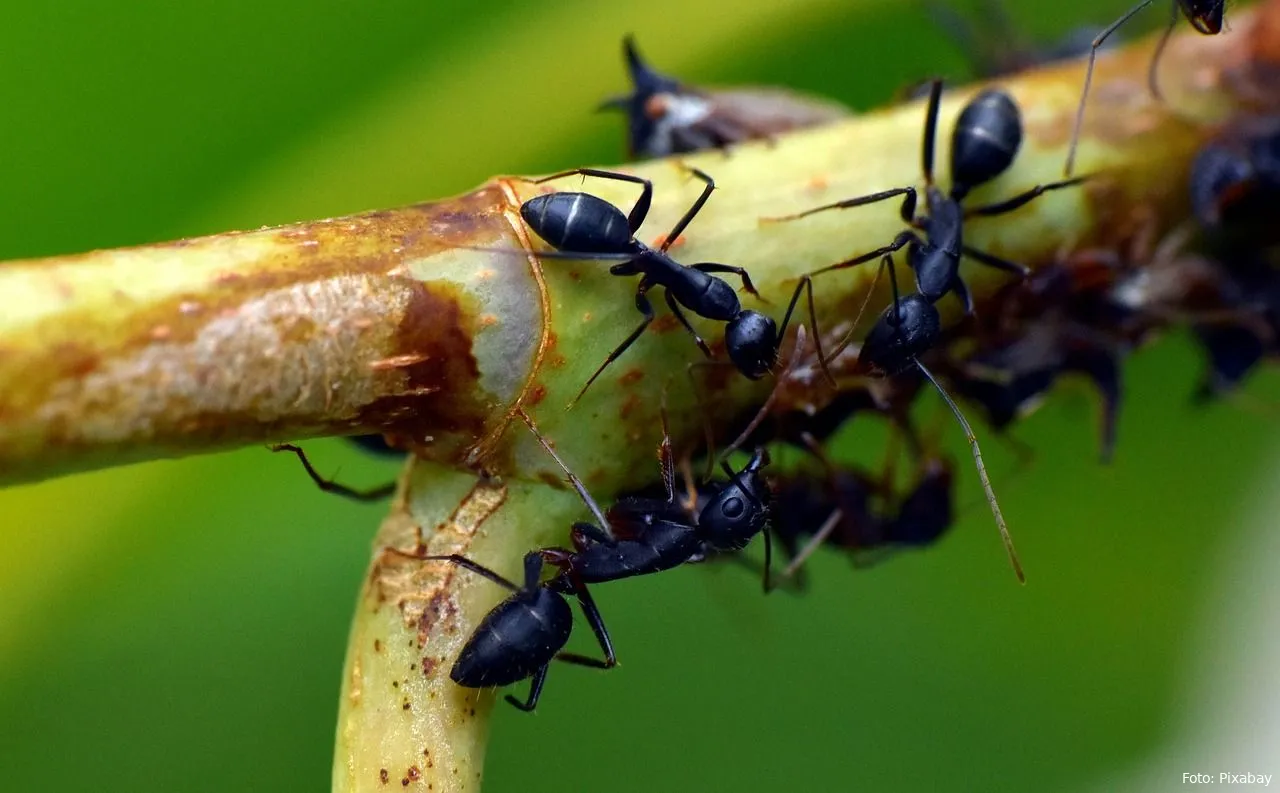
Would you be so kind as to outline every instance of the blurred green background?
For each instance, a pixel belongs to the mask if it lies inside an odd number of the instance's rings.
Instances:
[[[498,706],[486,782],[489,790],[1005,790],[1140,787],[1132,771],[1168,749],[1193,704],[1234,683],[1217,662],[1215,632],[1265,591],[1244,586],[1244,600],[1221,595],[1257,536],[1251,526],[1280,435],[1274,416],[1235,402],[1196,412],[1187,401],[1200,359],[1185,339],[1172,338],[1132,359],[1116,463],[1098,466],[1094,405],[1087,389],[1066,387],[1016,432],[1039,452],[1034,467],[1015,476],[1013,456],[992,439],[987,445],[1000,494],[1032,582],[1020,590],[1005,565],[971,471],[962,480],[963,523],[938,547],[857,575],[838,557],[817,560],[808,596],[760,598],[756,583],[736,570],[682,569],[657,580],[622,582],[598,594],[624,666],[606,675],[557,667],[535,717]],[[108,5],[5,3],[0,28],[0,259],[73,252],[392,206],[452,194],[499,172],[536,172],[621,158],[621,119],[591,113],[596,101],[626,86],[617,42],[630,30],[655,66],[700,83],[782,83],[870,107],[923,75],[966,76],[966,58],[912,4],[822,0],[540,4],[443,0],[227,0],[214,4],[138,0]],[[108,471],[0,492],[0,788],[7,790],[320,790],[328,787],[338,684],[347,625],[381,511],[318,494],[290,461],[251,450]],[[1012,14],[1033,35],[1048,39],[1081,22],[1109,21],[1129,0],[1016,1]],[[385,479],[397,471],[330,441],[310,444],[321,467],[356,483]],[[1277,402],[1276,378],[1264,375],[1247,390],[1251,405]],[[860,436],[846,432],[844,452],[857,455]],[[1147,29],[1165,19],[1156,8],[1144,14]],[[1277,688],[1265,673],[1250,684]]]

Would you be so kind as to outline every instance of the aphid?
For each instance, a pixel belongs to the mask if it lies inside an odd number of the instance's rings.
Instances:
[[[1048,191],[1081,184],[1083,177],[1038,185],[1006,200],[977,207],[962,207],[962,201],[974,189],[1004,172],[1012,163],[1023,137],[1019,109],[1007,93],[995,89],[981,92],[964,107],[956,123],[951,140],[951,188],[948,195],[935,185],[933,178],[934,150],[942,83],[938,79],[931,82],[922,147],[922,160],[928,216],[916,216],[917,192],[914,186],[896,188],[830,204],[774,220],[792,220],[828,210],[862,206],[904,195],[899,215],[913,229],[901,232],[889,245],[810,273],[810,277],[872,261],[906,246],[909,264],[915,274],[919,298],[933,304],[948,292],[955,292],[970,315],[973,309],[972,296],[958,272],[961,257],[967,256],[983,264],[1024,278],[1030,273],[1026,267],[963,244],[963,224],[968,217],[1001,215],[1015,210]]]
[[[1223,30],[1226,0],[1170,0],[1171,15],[1170,20],[1153,54],[1148,70],[1148,84],[1153,97],[1161,98],[1157,77],[1158,64],[1176,24],[1180,12],[1197,32],[1207,35],[1216,35]],[[1091,42],[1085,78],[1068,147],[1068,153],[1064,169],[1064,176],[1070,177],[1072,173],[1098,50],[1114,32],[1136,14],[1152,4],[1155,0],[1141,0],[1100,33]]]
[[[1276,241],[1274,225],[1274,206],[1280,199],[1280,118],[1262,118],[1238,124],[1201,149],[1193,162],[1188,185],[1194,214],[1204,228],[1217,232],[1227,231],[1244,239],[1249,248]]]
[[[931,371],[918,358],[936,346],[942,335],[940,317],[933,303],[919,293],[900,296],[892,259],[886,254],[883,264],[889,268],[893,301],[871,329],[861,347],[860,359],[873,370],[889,376],[896,376],[914,369],[919,371],[936,389],[960,425],[970,447],[978,475],[1009,558],[1019,581],[1025,581],[1025,576],[983,462],[977,438],[958,406]]]
[[[641,195],[626,217],[615,205],[588,193],[558,192],[536,196],[521,204],[521,216],[537,235],[555,248],[557,252],[539,254],[545,258],[618,261],[609,270],[615,276],[641,275],[634,300],[644,319],[604,360],[569,405],[575,404],[603,371],[638,339],[656,317],[646,293],[656,287],[662,287],[668,307],[707,357],[711,357],[711,350],[690,323],[681,307],[709,320],[725,323],[725,348],[732,363],[746,378],[759,379],[772,368],[792,313],[803,289],[809,289],[809,309],[813,312],[812,287],[806,278],[796,287],[780,329],[771,317],[757,311],[743,308],[734,288],[713,273],[738,275],[746,292],[759,297],[747,271],[741,267],[707,262],[683,266],[668,255],[667,250],[699,212],[715,188],[714,179],[700,170],[689,171],[706,185],[700,196],[672,228],[659,248],[652,248],[634,237],[651,207],[653,187],[649,180],[626,174],[581,167],[536,180],[540,183],[574,174],[641,184]]]
[[[837,103],[777,88],[749,88],[710,91],[694,88],[652,70],[641,58],[631,35],[623,39],[623,51],[633,86],[632,93],[607,100],[599,108],[621,110],[627,114],[629,159],[652,158],[716,148],[722,149],[732,144],[757,139],[767,139],[787,131],[813,126],[847,116],[850,111]]]
[[[1114,453],[1117,420],[1121,399],[1121,363],[1119,345],[1086,327],[1055,318],[1025,324],[1021,336],[1003,344],[985,347],[948,374],[957,392],[983,405],[992,428],[1003,433],[1014,420],[1029,415],[1062,374],[1079,373],[1092,381],[1102,400],[1101,458],[1109,463]]]

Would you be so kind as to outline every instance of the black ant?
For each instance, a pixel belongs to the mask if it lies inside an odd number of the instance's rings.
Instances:
[[[768,139],[782,132],[812,126],[849,115],[848,109],[836,103],[779,89],[750,88],[712,91],[701,90],[654,71],[640,57],[633,37],[629,35],[623,39],[623,50],[633,87],[632,93],[606,100],[599,109],[619,109],[627,114],[629,158],[651,158],[711,149],[723,149],[732,144],[757,139]]]
[[[725,347],[731,362],[743,375],[753,380],[763,377],[775,363],[777,351],[802,290],[808,287],[810,314],[814,313],[811,280],[803,278],[793,295],[780,329],[770,316],[742,307],[736,291],[725,281],[712,273],[737,274],[748,293],[760,297],[745,268],[708,262],[682,266],[666,253],[708,200],[716,185],[712,177],[695,168],[688,170],[706,186],[699,197],[681,217],[658,248],[652,248],[634,237],[650,209],[653,190],[651,181],[633,175],[582,167],[531,181],[536,184],[571,175],[591,176],[642,185],[642,193],[626,217],[615,205],[588,193],[558,192],[532,197],[521,205],[521,216],[534,232],[557,250],[539,254],[542,258],[585,260],[616,260],[609,273],[619,276],[642,275],[633,299],[644,320],[604,360],[570,404],[571,408],[605,369],[637,340],[656,317],[646,292],[655,287],[662,287],[668,307],[708,358],[712,352],[687,319],[681,306],[706,319],[725,323]]]
[[[1170,20],[1157,45],[1148,69],[1148,86],[1153,96],[1161,100],[1157,77],[1158,64],[1176,24],[1180,12],[1197,32],[1206,35],[1217,35],[1223,30],[1226,0],[1170,0],[1171,15]],[[1068,152],[1063,175],[1069,177],[1072,173],[1097,54],[1098,50],[1113,33],[1136,14],[1152,4],[1156,0],[1141,0],[1097,35],[1091,43],[1085,79],[1068,148]]]
[[[557,549],[531,551],[524,558],[524,582],[519,586],[490,569],[457,554],[420,556],[397,551],[403,555],[416,560],[449,562],[471,571],[513,592],[508,598],[493,608],[476,627],[450,670],[450,678],[458,685],[469,688],[501,687],[532,678],[529,694],[523,703],[510,694],[505,697],[509,703],[526,713],[535,710],[552,660],[608,670],[616,665],[616,655],[598,609],[586,586],[576,579],[564,563],[564,552]],[[540,578],[546,565],[561,567],[563,574],[553,580],[563,588],[567,579],[570,592],[575,595],[605,657],[600,659],[562,651],[570,636],[573,624],[572,610],[562,594]]]
[[[889,268],[893,301],[871,329],[860,348],[859,359],[873,370],[889,376],[897,376],[914,368],[932,384],[957,420],[969,444],[979,478],[1012,566],[1019,580],[1025,583],[1025,576],[983,462],[977,438],[957,404],[930,370],[918,357],[934,348],[942,338],[941,320],[935,305],[923,295],[918,293],[900,296],[895,269],[890,256],[886,255],[881,264]]]
[[[914,186],[891,189],[814,208],[794,215],[770,219],[774,221],[792,220],[828,210],[863,206],[903,195],[900,215],[913,229],[901,232],[889,245],[810,273],[808,277],[865,263],[907,247],[908,262],[915,274],[919,297],[932,304],[949,292],[955,292],[964,305],[967,314],[972,314],[973,304],[969,289],[958,273],[960,259],[965,255],[983,264],[1024,278],[1031,272],[1026,267],[963,244],[964,219],[974,216],[998,216],[1017,209],[1046,192],[1080,184],[1087,176],[1039,185],[1006,200],[977,207],[962,207],[962,201],[974,189],[1002,174],[1012,163],[1022,141],[1022,128],[1019,109],[1007,92],[986,89],[967,103],[958,117],[951,140],[951,188],[948,195],[935,185],[933,178],[935,143],[942,82],[936,79],[931,81],[922,148],[922,160],[928,216],[916,216],[917,191]]]
[[[509,695],[507,701],[524,711],[534,710],[552,659],[598,668],[612,668],[617,662],[610,640],[587,585],[660,572],[701,558],[709,549],[722,552],[743,549],[767,522],[769,491],[759,471],[768,463],[768,454],[761,448],[740,473],[725,468],[731,479],[717,488],[693,522],[686,520],[686,509],[677,503],[674,491],[674,471],[665,424],[661,458],[668,500],[640,499],[621,500],[606,514],[522,409],[519,416],[566,476],[598,523],[575,522],[570,533],[575,550],[557,547],[540,548],[525,555],[525,585],[519,586],[461,555],[422,556],[403,554],[417,560],[453,562],[515,592],[491,611],[476,628],[449,674],[458,685],[475,688],[507,685],[532,676],[531,692],[524,704]],[[561,593],[576,595],[605,656],[603,660],[562,652],[572,629],[572,613]],[[541,573],[548,564],[560,573],[543,583]],[[767,559],[769,534],[765,530]]]

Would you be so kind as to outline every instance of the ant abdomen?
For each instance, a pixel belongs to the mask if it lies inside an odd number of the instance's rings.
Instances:
[[[1022,139],[1022,128],[1019,109],[1011,97],[1003,91],[990,89],[979,94],[964,107],[957,120],[953,131],[951,148],[952,194],[957,200],[972,189],[994,178],[1009,168],[1018,152]]]
[[[1197,32],[1207,35],[1215,35],[1221,32],[1224,24],[1225,0],[1178,0],[1181,9],[1191,25]]]
[[[487,614],[467,642],[450,672],[451,679],[459,685],[471,688],[501,687],[529,678],[568,642],[574,618],[570,606],[560,594],[541,587],[532,590],[518,591]]]
[[[537,235],[558,250],[587,253],[616,253],[630,250],[633,246],[633,235],[626,216],[614,205],[591,194],[571,192],[557,192],[533,197],[521,205],[520,212],[523,219]]]
[[[877,321],[867,336],[861,349],[860,359],[874,368],[891,375],[900,373],[916,366],[916,358],[933,348],[941,337],[941,320],[937,309],[922,294],[910,294],[901,297],[896,305],[890,305]]]

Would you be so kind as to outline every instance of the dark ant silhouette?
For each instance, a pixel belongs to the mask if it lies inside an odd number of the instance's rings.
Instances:
[[[1153,96],[1162,101],[1157,78],[1158,65],[1171,35],[1175,29],[1180,12],[1197,32],[1206,35],[1217,35],[1223,30],[1226,0],[1169,0],[1171,17],[1154,51],[1148,70],[1148,86]],[[1084,84],[1077,109],[1064,169],[1064,176],[1068,177],[1072,174],[1098,50],[1113,33],[1139,12],[1151,5],[1156,0],[1141,0],[1119,18],[1099,33],[1091,42]]]
[[[627,146],[629,159],[659,157],[711,149],[724,149],[733,144],[756,139],[769,139],[783,132],[812,126],[848,116],[848,109],[834,102],[776,88],[746,88],[727,90],[701,90],[656,72],[642,60],[632,36],[623,38],[623,50],[633,87],[631,94],[607,99],[598,109],[622,110],[627,116],[628,135]]]
[[[635,304],[644,319],[605,359],[570,403],[571,408],[605,369],[639,338],[656,317],[646,293],[656,287],[662,287],[668,307],[707,357],[712,357],[711,351],[684,314],[682,307],[706,319],[725,323],[725,347],[731,362],[743,375],[753,380],[763,377],[774,366],[780,344],[802,290],[808,288],[810,313],[815,312],[810,278],[800,280],[779,328],[771,317],[752,309],[743,309],[736,290],[713,273],[737,274],[748,293],[760,297],[745,268],[710,262],[681,265],[666,252],[708,200],[716,185],[712,177],[695,168],[688,170],[706,186],[699,197],[672,228],[659,248],[652,248],[634,237],[650,209],[653,189],[651,181],[632,175],[582,167],[531,181],[536,184],[571,175],[591,176],[642,185],[641,195],[627,215],[611,203],[587,193],[557,192],[533,197],[521,204],[521,216],[535,233],[557,250],[537,255],[551,259],[618,261],[609,269],[616,276],[642,276],[635,292]]]
[[[965,255],[983,264],[1024,278],[1031,272],[1026,267],[963,244],[963,224],[968,217],[1001,215],[1014,211],[1046,192],[1080,184],[1088,177],[1079,177],[1036,186],[1003,201],[976,207],[962,207],[962,201],[974,189],[1002,174],[1012,164],[1022,141],[1022,129],[1019,108],[1009,95],[999,90],[984,90],[965,105],[957,120],[951,140],[951,192],[945,193],[935,185],[933,177],[936,131],[943,82],[931,80],[922,147],[922,161],[928,216],[916,216],[918,193],[914,186],[895,188],[814,208],[800,213],[768,220],[789,221],[832,209],[859,207],[904,195],[899,214],[913,229],[901,232],[891,244],[807,274],[811,277],[869,262],[906,247],[910,266],[914,272],[920,298],[932,304],[951,291],[964,303],[966,314],[973,314],[972,296],[958,272],[961,258]]]

